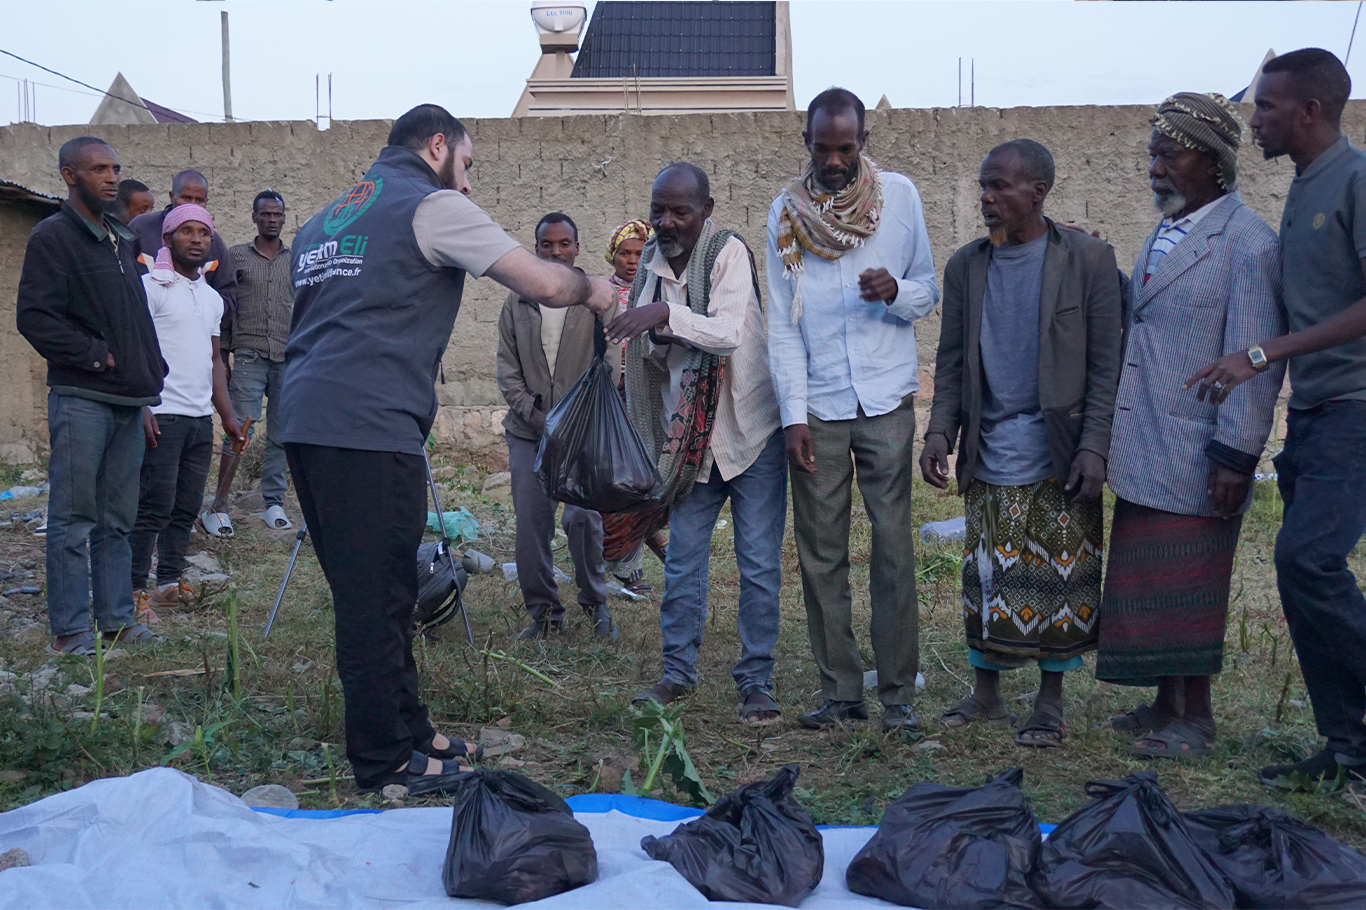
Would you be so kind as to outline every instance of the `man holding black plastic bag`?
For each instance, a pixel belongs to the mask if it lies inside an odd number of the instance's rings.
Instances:
[[[670,529],[661,612],[665,671],[660,683],[635,698],[669,704],[697,685],[696,659],[704,627],[711,539],[721,507],[730,498],[735,529],[735,554],[741,577],[738,620],[742,654],[732,673],[740,693],[739,718],[747,725],[776,724],[781,710],[770,694],[774,647],[779,629],[780,554],[786,514],[786,461],[777,402],[769,372],[766,336],[753,257],[739,234],[713,225],[708,175],[692,164],[680,162],[664,168],[653,183],[649,219],[656,233],[646,244],[630,297],[631,307],[606,326],[609,343],[630,342],[625,360],[627,407],[633,425],[655,455],[664,494],[661,507],[634,513],[633,531],[642,538],[669,521]]]
[[[534,470],[538,445],[545,428],[546,416],[592,363],[596,320],[589,310],[578,308],[555,308],[529,300],[514,292],[506,299],[498,324],[497,383],[509,407],[503,422],[508,449],[516,527],[516,557],[518,580],[530,623],[517,637],[524,641],[563,631],[564,608],[558,592],[551,546],[557,503],[543,492]],[[562,520],[579,590],[579,603],[593,623],[594,635],[609,639],[618,636],[607,605],[602,519],[597,512],[565,503]],[[579,248],[577,227],[569,216],[555,211],[544,216],[535,228],[536,254],[542,259],[573,267]]]
[[[422,701],[412,649],[412,616],[418,590],[415,554],[424,531],[428,491],[423,446],[438,411],[434,380],[458,312],[466,273],[490,276],[521,295],[556,308],[583,304],[602,314],[617,305],[616,293],[608,282],[538,258],[520,246],[467,197],[474,147],[463,124],[438,105],[420,105],[395,121],[385,148],[362,179],[304,225],[292,245],[295,305],[280,406],[285,419],[281,437],[310,535],[334,599],[338,670],[344,692],[347,751],[360,791],[401,783],[414,795],[442,791],[453,785],[460,767],[454,760],[476,751],[472,744],[452,742],[433,729]]]

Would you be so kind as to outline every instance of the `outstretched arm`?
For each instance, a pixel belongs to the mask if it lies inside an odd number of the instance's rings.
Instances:
[[[616,307],[618,300],[616,291],[608,281],[550,261],[540,259],[523,247],[518,246],[501,257],[488,268],[485,274],[512,290],[522,297],[553,308],[581,305],[587,306],[600,316],[606,316]]]
[[[1275,363],[1339,346],[1366,336],[1366,296],[1333,316],[1305,329],[1262,342],[1261,347],[1269,363]],[[1258,374],[1245,349],[1220,358],[1193,375],[1184,386],[1188,389],[1198,384],[1197,399],[1204,400],[1207,396],[1215,405],[1224,402],[1234,387]],[[1366,278],[1366,258],[1361,262],[1362,274]]]

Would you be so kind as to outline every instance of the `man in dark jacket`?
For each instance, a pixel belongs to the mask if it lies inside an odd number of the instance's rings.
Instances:
[[[1121,359],[1120,285],[1114,253],[1108,244],[1074,230],[1059,230],[1042,212],[1056,173],[1051,154],[1037,142],[1019,138],[993,149],[981,164],[980,205],[989,235],[960,248],[947,262],[933,404],[920,465],[925,481],[941,489],[948,485],[947,455],[958,441],[958,493],[965,496],[967,524],[962,595],[970,661],[976,672],[976,689],[943,716],[945,726],[1012,722],[999,690],[1000,670],[1037,664],[1042,683],[1032,713],[1015,738],[1018,745],[1056,747],[1064,736],[1062,685],[1064,671],[1082,666],[1082,653],[1095,648],[1100,595],[1103,516],[1101,500]]]
[[[134,257],[132,233],[105,212],[116,200],[120,166],[114,150],[97,137],[78,137],[60,147],[59,168],[70,194],[61,211],[38,224],[28,242],[18,291],[17,328],[48,362],[50,457],[50,494],[46,548],[47,595],[53,652],[87,656],[95,650],[90,618],[92,600],[98,631],[123,643],[155,641],[156,637],[135,619],[129,537],[137,512],[140,468],[145,446],[140,409],[158,403],[166,370]]]
[[[142,274],[146,274],[154,265],[157,253],[162,245],[162,227],[167,213],[174,207],[185,204],[195,204],[208,208],[208,181],[204,175],[194,170],[183,170],[173,177],[170,193],[170,204],[160,211],[150,211],[133,219],[129,225],[134,234],[134,252]],[[237,276],[228,259],[228,248],[218,232],[214,231],[208,257],[202,269],[208,283],[223,299],[224,312],[221,324],[221,348],[224,353],[231,350],[230,333],[236,309]]]
[[[544,494],[533,469],[547,414],[582,375],[593,360],[596,319],[586,307],[549,308],[513,293],[508,296],[498,322],[497,383],[510,408],[503,422],[508,449],[516,527],[516,560],[520,587],[530,623],[517,637],[528,641],[563,629],[564,607],[558,592],[551,547],[557,503]],[[579,590],[579,603],[594,624],[595,635],[614,639],[617,634],[608,609],[603,546],[603,522],[598,512],[565,504],[562,520]],[[577,227],[569,216],[555,211],[544,216],[535,228],[537,256],[572,267],[579,251]]]

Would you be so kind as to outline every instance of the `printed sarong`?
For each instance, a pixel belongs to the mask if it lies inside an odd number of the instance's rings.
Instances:
[[[1154,686],[1161,676],[1211,676],[1221,671],[1232,573],[1242,519],[1179,515],[1116,499],[1101,615],[1096,675],[1099,680],[1123,685]]]
[[[998,486],[974,480],[967,490],[965,551],[962,569],[962,602],[968,645],[994,664],[1015,668],[1043,660],[1064,660],[1095,648],[1097,606],[1101,596],[1103,509],[1100,502],[1068,502],[1055,479],[1022,486]]]

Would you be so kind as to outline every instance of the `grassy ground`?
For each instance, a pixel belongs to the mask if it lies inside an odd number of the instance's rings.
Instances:
[[[1002,729],[939,730],[938,715],[967,691],[969,675],[956,600],[957,550],[919,542],[922,669],[928,684],[916,708],[927,733],[917,740],[884,737],[877,727],[815,734],[796,727],[795,715],[818,702],[818,679],[809,653],[795,551],[789,534],[784,547],[783,629],[777,648],[776,693],[785,710],[782,725],[760,733],[739,726],[729,667],[739,653],[735,629],[738,583],[730,524],[714,535],[706,638],[700,660],[701,684],[685,710],[688,749],[707,786],[717,795],[795,761],[803,767],[799,795],[819,823],[875,825],[887,804],[920,779],[968,785],[1020,763],[1038,818],[1056,822],[1085,803],[1083,784],[1152,767],[1180,808],[1252,801],[1280,806],[1358,847],[1366,845],[1366,798],[1352,793],[1292,797],[1270,792],[1254,783],[1258,766],[1316,750],[1318,740],[1275,590],[1271,558],[1280,505],[1272,485],[1261,484],[1239,548],[1224,672],[1214,687],[1219,739],[1212,755],[1194,763],[1143,762],[1127,755],[1127,741],[1092,724],[1135,703],[1138,692],[1095,682],[1089,668],[1068,678],[1069,737],[1060,750],[1021,750]],[[191,549],[213,552],[232,578],[240,624],[240,690],[224,684],[230,644],[227,589],[158,625],[165,644],[112,656],[103,666],[72,658],[48,661],[42,595],[13,594],[0,603],[0,668],[14,675],[0,689],[0,810],[100,777],[130,773],[166,762],[174,740],[202,733],[169,762],[237,793],[260,783],[282,783],[297,791],[303,807],[380,806],[379,798],[356,796],[344,758],[341,695],[334,668],[329,593],[306,545],[273,634],[266,642],[259,634],[287,562],[292,535],[273,535],[244,514],[236,538],[216,543],[196,534]],[[439,641],[420,641],[417,656],[433,715],[443,732],[474,739],[483,727],[501,727],[526,738],[515,758],[523,772],[565,795],[614,787],[633,757],[631,695],[656,681],[661,669],[657,603],[612,603],[622,633],[618,643],[598,643],[574,610],[569,633],[549,643],[511,644],[523,621],[517,587],[494,576],[473,578],[466,597],[478,644],[468,647],[458,621],[441,629]],[[464,504],[485,524],[478,547],[502,562],[512,560],[512,510],[480,496],[481,474],[438,459],[448,508]],[[21,522],[0,527],[0,574],[17,573],[3,586],[42,585],[42,545]],[[866,646],[868,523],[856,507],[851,537],[856,625],[871,669],[871,650]],[[916,524],[961,515],[961,501],[916,484]],[[1022,718],[1038,676],[1022,670],[1003,682]],[[479,652],[502,651],[556,682],[552,687],[512,662]],[[658,592],[662,585],[661,566],[650,557],[646,573]],[[15,502],[0,513],[3,519],[46,503]],[[654,795],[683,802],[670,784]],[[562,568],[572,571],[560,537],[557,553]]]

